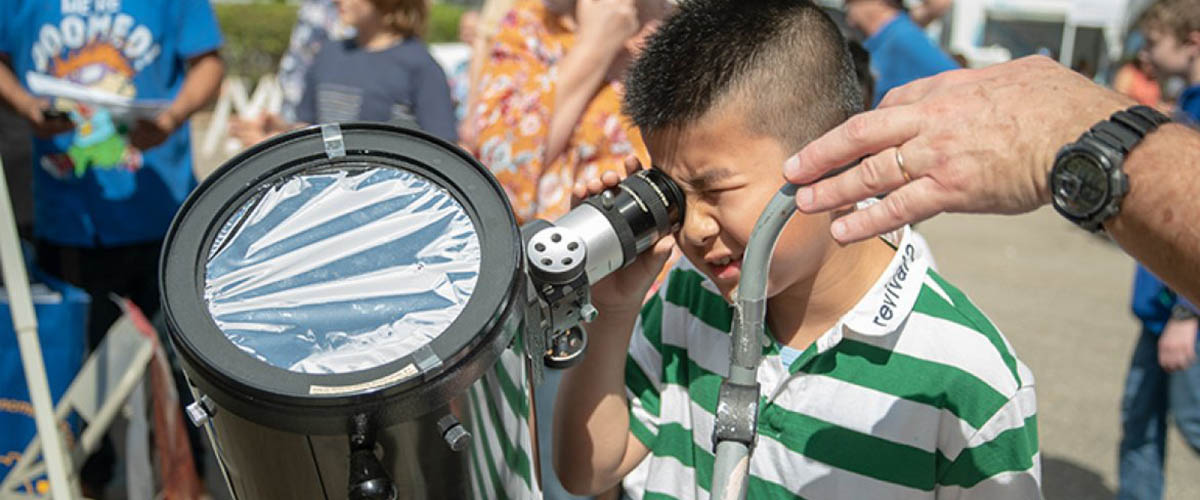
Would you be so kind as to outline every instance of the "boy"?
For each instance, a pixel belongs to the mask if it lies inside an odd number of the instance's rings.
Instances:
[[[88,347],[93,349],[122,313],[110,295],[127,296],[150,318],[159,310],[158,267],[162,239],[173,216],[196,182],[192,169],[188,118],[217,95],[225,69],[218,52],[222,39],[211,5],[206,0],[42,1],[0,0],[0,99],[28,121],[34,130],[33,150],[34,232],[39,266],[51,274],[84,288],[92,297],[88,329]],[[107,111],[80,107],[70,112],[71,120],[48,114],[49,103],[26,90],[30,73],[61,78],[86,87],[140,99],[169,100],[170,104],[156,116],[136,121],[126,139]],[[112,477],[113,451],[107,441],[80,472],[86,496],[95,496]]]
[[[1144,12],[1139,23],[1146,40],[1146,50],[1149,54],[1150,61],[1161,77],[1177,76],[1186,79],[1189,86],[1179,98],[1180,116],[1175,117],[1194,124],[1200,122],[1200,0],[1159,0]]]
[[[1198,329],[1195,310],[1168,288],[1163,282],[1139,265],[1136,272],[1131,302],[1133,312],[1143,325],[1130,362],[1122,404],[1122,435],[1119,452],[1119,487],[1117,497],[1121,499],[1162,499],[1167,416],[1169,410],[1181,433],[1193,448],[1200,451],[1200,365],[1195,365]],[[1181,96],[1176,120],[1193,124],[1200,123],[1200,0],[1170,0],[1157,2],[1147,9],[1138,25],[1147,40],[1145,50],[1155,71],[1163,76],[1179,76],[1187,79],[1189,86]]]
[[[852,63],[834,24],[812,2],[792,0],[691,0],[653,36],[629,75],[625,98],[626,111],[645,136],[654,163],[679,183],[687,195],[685,222],[673,239],[686,256],[643,308],[641,300],[671,247],[669,237],[631,266],[593,286],[593,301],[601,314],[588,326],[590,343],[587,359],[566,374],[556,403],[555,467],[564,485],[578,493],[596,493],[618,482],[637,465],[644,481],[626,490],[634,498],[705,498],[712,483],[712,430],[719,383],[728,371],[732,298],[751,229],[765,204],[781,184],[781,166],[790,153],[861,109],[862,100]],[[767,338],[757,376],[762,388],[757,442],[750,458],[749,498],[1041,498],[1033,377],[989,321],[964,295],[929,269],[925,252],[911,243],[907,228],[894,246],[877,240],[839,247],[828,234],[832,215],[795,215],[780,238],[769,275],[767,323],[772,339]],[[577,197],[616,182],[616,174],[575,187]]]

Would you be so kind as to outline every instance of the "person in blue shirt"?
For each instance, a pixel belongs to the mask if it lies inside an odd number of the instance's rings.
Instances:
[[[1142,332],[1132,357],[1122,404],[1122,436],[1119,453],[1119,499],[1156,499],[1162,497],[1166,425],[1168,412],[1193,450],[1200,452],[1200,365],[1196,365],[1198,325],[1196,308],[1167,287],[1161,280],[1139,265],[1135,279],[1132,300],[1132,310],[1142,323]],[[1144,12],[1139,28],[1145,38],[1150,63],[1159,74],[1186,77],[1190,86],[1180,98],[1176,120],[1194,125],[1200,122],[1200,32],[1193,29],[1200,24],[1200,0],[1169,0],[1157,2]]]
[[[0,97],[34,126],[34,237],[38,241],[40,265],[93,293],[93,333],[102,334],[119,314],[106,298],[110,292],[130,297],[150,316],[157,310],[157,249],[173,216],[196,182],[193,172],[187,118],[216,95],[224,69],[217,52],[222,41],[212,9],[206,0],[186,0],[164,3],[146,0],[38,1],[0,0],[0,55],[7,65],[0,67]],[[169,100],[170,104],[156,116],[128,124],[118,123],[105,109],[68,106],[69,120],[46,115],[52,103],[27,91],[30,74],[48,75],[91,88],[139,99]]]
[[[225,69],[218,53],[221,37],[213,10],[207,0],[0,0],[0,98],[30,123],[34,131],[33,152],[34,229],[39,267],[84,289],[93,297],[88,329],[89,347],[94,347],[121,312],[109,296],[127,296],[151,318],[159,308],[157,273],[160,245],[173,216],[195,184],[187,119],[216,95]],[[129,123],[104,109],[64,101],[52,102],[28,91],[30,75],[42,75],[131,98],[169,103],[160,111]],[[85,485],[102,486],[111,476],[111,456],[92,475],[87,465],[81,475]]]
[[[863,32],[867,37],[863,44],[870,54],[872,70],[876,77],[875,106],[879,103],[889,90],[915,80],[958,68],[958,64],[932,42],[904,10],[900,0],[847,0],[845,6],[847,22],[854,28]]]
[[[1189,306],[1160,280],[1139,264],[1136,272],[1132,300],[1132,310],[1142,324],[1142,330],[1132,356],[1121,407],[1122,435],[1119,451],[1119,499],[1162,499],[1167,417],[1170,413],[1181,433],[1193,448],[1200,452],[1200,365],[1195,364],[1198,324],[1195,309]]]

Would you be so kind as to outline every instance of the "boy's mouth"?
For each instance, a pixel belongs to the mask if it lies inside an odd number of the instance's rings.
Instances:
[[[708,264],[713,273],[714,277],[721,280],[735,279],[739,277],[741,264],[741,257],[726,256],[720,258],[708,260]]]

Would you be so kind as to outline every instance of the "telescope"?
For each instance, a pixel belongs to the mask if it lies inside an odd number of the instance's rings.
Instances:
[[[587,347],[586,333],[578,326],[598,314],[590,301],[590,285],[626,265],[682,223],[684,194],[667,176],[653,169],[636,172],[615,187],[588,199],[555,221],[535,220],[518,227],[505,193],[485,167],[459,148],[420,131],[381,124],[347,123],[312,126],[272,138],[227,161],[192,193],[175,218],[164,243],[160,280],[169,333],[195,399],[185,413],[207,433],[235,499],[290,498],[357,499],[538,497],[530,386],[540,382],[543,367],[563,368],[579,360]]]

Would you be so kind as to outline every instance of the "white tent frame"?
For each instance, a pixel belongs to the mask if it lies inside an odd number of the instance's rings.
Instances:
[[[53,405],[38,335],[37,324],[24,258],[20,246],[6,177],[0,159],[0,263],[34,414],[36,434],[0,484],[0,500],[42,498],[38,491],[21,491],[22,486],[45,474],[49,477],[50,496],[56,500],[72,500],[82,497],[76,472],[89,454],[99,448],[104,435],[115,419],[121,407],[141,381],[153,353],[154,341],[140,334],[125,316],[113,326],[100,344],[93,350],[57,405]],[[68,452],[57,424],[73,412],[89,423],[74,448]]]

